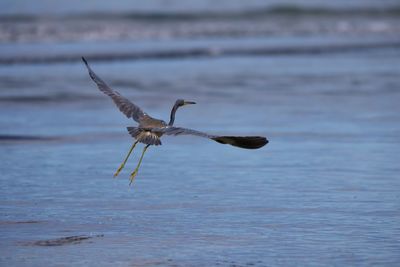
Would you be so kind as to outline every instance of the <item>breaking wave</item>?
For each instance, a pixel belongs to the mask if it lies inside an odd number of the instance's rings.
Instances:
[[[213,48],[205,47],[162,50],[115,52],[101,52],[97,53],[89,52],[88,53],[82,52],[75,54],[28,55],[8,57],[0,57],[0,64],[43,64],[73,62],[80,61],[83,54],[92,61],[150,60],[177,59],[191,58],[233,56],[273,56],[296,55],[309,55],[354,52],[375,49],[400,49],[400,41],[393,41],[383,42],[357,43],[324,45],[294,46],[283,47],[281,46],[270,47],[224,48]]]
[[[303,7],[295,5],[277,5],[274,6],[256,9],[251,9],[236,11],[185,11],[168,12],[158,11],[147,12],[141,11],[112,13],[96,12],[75,14],[54,16],[49,14],[34,15],[26,14],[0,15],[0,22],[14,22],[21,21],[28,22],[37,21],[45,19],[60,19],[64,20],[87,19],[97,19],[101,20],[108,19],[124,19],[150,21],[154,22],[161,21],[185,21],[206,20],[215,19],[219,20],[246,19],[254,19],[263,18],[269,15],[281,15],[288,16],[311,15],[338,16],[347,15],[355,15],[370,16],[379,15],[384,16],[388,15],[393,16],[400,16],[400,6],[384,7],[347,8],[308,7]]]

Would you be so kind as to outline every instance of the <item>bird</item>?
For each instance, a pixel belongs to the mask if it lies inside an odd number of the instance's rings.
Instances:
[[[127,118],[132,119],[139,124],[136,126],[127,126],[128,132],[135,140],[129,150],[127,155],[113,176],[117,177],[124,167],[133,150],[139,142],[145,145],[136,168],[130,175],[130,186],[137,175],[145,153],[150,146],[158,146],[162,144],[160,139],[164,135],[178,136],[181,135],[191,135],[210,139],[222,144],[228,144],[236,147],[248,149],[257,149],[262,147],[269,142],[266,137],[260,136],[225,136],[215,135],[191,129],[174,126],[175,119],[175,115],[178,109],[183,106],[197,104],[194,102],[181,99],[177,99],[170,112],[170,119],[168,123],[163,120],[157,119],[152,117],[146,113],[138,106],[107,85],[92,69],[86,59],[83,56],[82,59],[88,71],[90,77],[97,86],[100,91],[111,98],[115,104],[119,109]]]

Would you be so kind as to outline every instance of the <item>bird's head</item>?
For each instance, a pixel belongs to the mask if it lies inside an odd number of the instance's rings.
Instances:
[[[175,104],[177,107],[186,106],[184,105],[192,104],[196,104],[195,102],[191,101],[184,100],[182,99],[178,99]]]
[[[170,120],[170,121],[168,125],[172,126],[174,122],[175,118],[175,114],[178,108],[182,106],[184,106],[190,104],[196,104],[195,102],[191,101],[187,101],[182,99],[178,99],[175,103],[171,111]]]

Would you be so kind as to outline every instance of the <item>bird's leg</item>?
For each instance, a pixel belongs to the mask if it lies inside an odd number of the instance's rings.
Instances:
[[[125,159],[121,164],[116,172],[115,171],[114,177],[118,176],[118,175],[124,167],[131,153],[135,147],[138,142],[137,140],[136,142],[134,142],[129,151]]]
[[[141,156],[137,166],[133,172],[131,173],[130,178],[130,185],[131,185],[134,179],[137,174],[142,161],[144,155],[146,151],[150,145],[146,145],[144,148]]]

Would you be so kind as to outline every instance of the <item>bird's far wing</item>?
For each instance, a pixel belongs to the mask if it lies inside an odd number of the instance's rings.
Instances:
[[[208,138],[222,144],[229,144],[237,147],[249,149],[257,149],[262,147],[268,143],[268,141],[265,137],[257,136],[220,136],[212,135],[202,132],[190,129],[178,127],[167,126],[162,128],[153,128],[152,131],[158,133],[168,135],[191,135]]]
[[[213,138],[217,136],[207,134],[207,133],[202,132],[186,128],[176,127],[170,126],[166,126],[168,127],[157,128],[153,128],[152,131],[153,132],[159,133],[167,135],[176,135],[174,136],[181,135],[191,135],[203,137],[208,138]]]
[[[129,118],[131,118],[139,123],[143,117],[148,115],[140,108],[124,97],[117,92],[112,89],[99,77],[95,73],[90,67],[88,63],[83,56],[82,59],[86,66],[88,70],[89,74],[91,78],[96,84],[99,90],[110,97],[111,97],[114,102],[121,112],[125,114]]]

